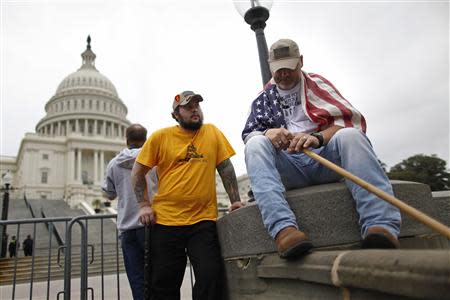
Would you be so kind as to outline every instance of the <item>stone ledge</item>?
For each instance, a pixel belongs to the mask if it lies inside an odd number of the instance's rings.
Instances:
[[[358,250],[354,251],[317,251],[299,260],[291,262],[281,259],[276,255],[265,256],[257,268],[257,277],[262,278],[294,279],[349,288],[366,289],[394,295],[424,299],[450,299],[450,251],[442,250]],[[336,276],[333,277],[333,271]]]
[[[305,231],[316,247],[323,247],[355,243],[360,242],[361,238],[357,215],[353,200],[344,183],[332,183],[288,191],[287,196],[288,201],[296,216],[301,230]],[[275,245],[263,225],[259,210],[256,205],[250,205],[218,219],[218,232],[224,258],[249,256],[276,252]],[[436,218],[448,226],[450,222],[448,208],[441,208],[440,201],[433,201],[429,186],[418,183],[398,181],[392,181],[394,192],[397,198],[431,216]],[[401,233],[401,237],[429,234],[433,232],[430,229],[407,216],[403,215],[403,221]]]

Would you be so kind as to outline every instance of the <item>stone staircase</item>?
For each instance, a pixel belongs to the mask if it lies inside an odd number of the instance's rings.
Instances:
[[[334,183],[287,191],[287,199],[296,216],[300,229],[306,232],[315,247],[312,253],[296,261],[281,260],[276,253],[276,247],[263,225],[260,213],[256,205],[249,205],[218,220],[218,232],[226,270],[227,300],[310,299],[450,299],[450,241],[402,213],[403,219],[400,238],[401,250],[360,250],[361,238],[357,215],[353,200],[344,183]],[[427,185],[412,182],[392,181],[396,197],[450,227],[450,191],[432,194]]]
[[[8,215],[8,220],[32,219],[33,217],[30,210],[25,203],[24,199],[10,199]],[[43,238],[41,239],[37,239],[36,243],[36,248],[48,247],[48,231],[44,224],[36,224],[36,236]],[[21,224],[20,227],[18,240],[22,247],[22,243],[28,234],[34,237],[34,231],[35,229],[33,224]],[[7,228],[7,233],[9,236],[9,241],[12,236],[17,236],[18,225],[9,225]],[[57,243],[53,240],[52,247],[58,247]],[[22,254],[22,248],[18,248],[19,255]]]
[[[52,249],[49,264],[49,255],[34,256],[34,268],[33,266],[33,257],[18,257],[17,260],[13,258],[0,259],[0,285],[12,285],[14,278],[14,273],[16,273],[16,284],[21,283],[29,283],[33,277],[33,282],[40,281],[46,281],[50,276],[50,280],[64,279],[64,254],[61,254],[60,261],[61,266],[58,265],[57,258],[57,249]],[[116,274],[118,269],[120,273],[125,272],[121,250],[119,247],[118,252],[118,256],[114,245],[105,245],[103,252],[103,270],[102,267],[102,259],[100,246],[96,245],[94,249],[94,258],[92,264],[88,264],[88,272],[89,276],[95,276],[111,274]],[[72,268],[72,278],[80,276],[80,251],[75,246],[72,250],[71,270]],[[88,262],[92,260],[90,249],[88,249]]]

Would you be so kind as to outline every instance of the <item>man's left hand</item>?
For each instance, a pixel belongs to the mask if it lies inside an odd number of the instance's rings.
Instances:
[[[302,133],[296,133],[291,141],[289,146],[287,150],[291,153],[298,152],[299,152],[303,149],[311,147],[316,148],[320,145],[320,142],[317,137],[312,136],[308,134]]]

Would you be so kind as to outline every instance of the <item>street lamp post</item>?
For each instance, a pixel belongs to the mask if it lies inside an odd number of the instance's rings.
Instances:
[[[267,21],[269,17],[269,11],[272,5],[272,1],[270,0],[265,1],[251,0],[234,0],[235,6],[239,13],[243,16],[245,21],[250,25],[252,30],[255,32],[257,43],[263,86],[272,78],[271,73],[269,68],[268,59],[268,49],[267,44],[264,33],[264,29]]]
[[[4,187],[1,189],[4,191],[3,198],[2,211],[1,216],[1,220],[7,220],[8,218],[9,202],[9,193],[11,185],[12,179],[12,177],[9,171],[7,173],[2,176],[2,180]],[[7,226],[5,225],[0,226],[2,227],[0,232],[1,250],[0,257],[4,258],[5,256],[6,258],[7,242]]]

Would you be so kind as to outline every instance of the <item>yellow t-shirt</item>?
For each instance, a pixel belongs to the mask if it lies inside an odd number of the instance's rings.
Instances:
[[[184,130],[179,126],[164,128],[153,133],[145,143],[137,157],[136,161],[151,168],[157,166],[159,182],[158,191],[153,200],[152,206],[156,215],[156,223],[170,226],[191,225],[204,220],[217,220],[217,206],[215,182],[215,170],[218,165],[235,154],[233,149],[221,131],[211,124],[205,124],[195,132],[191,132]]]

